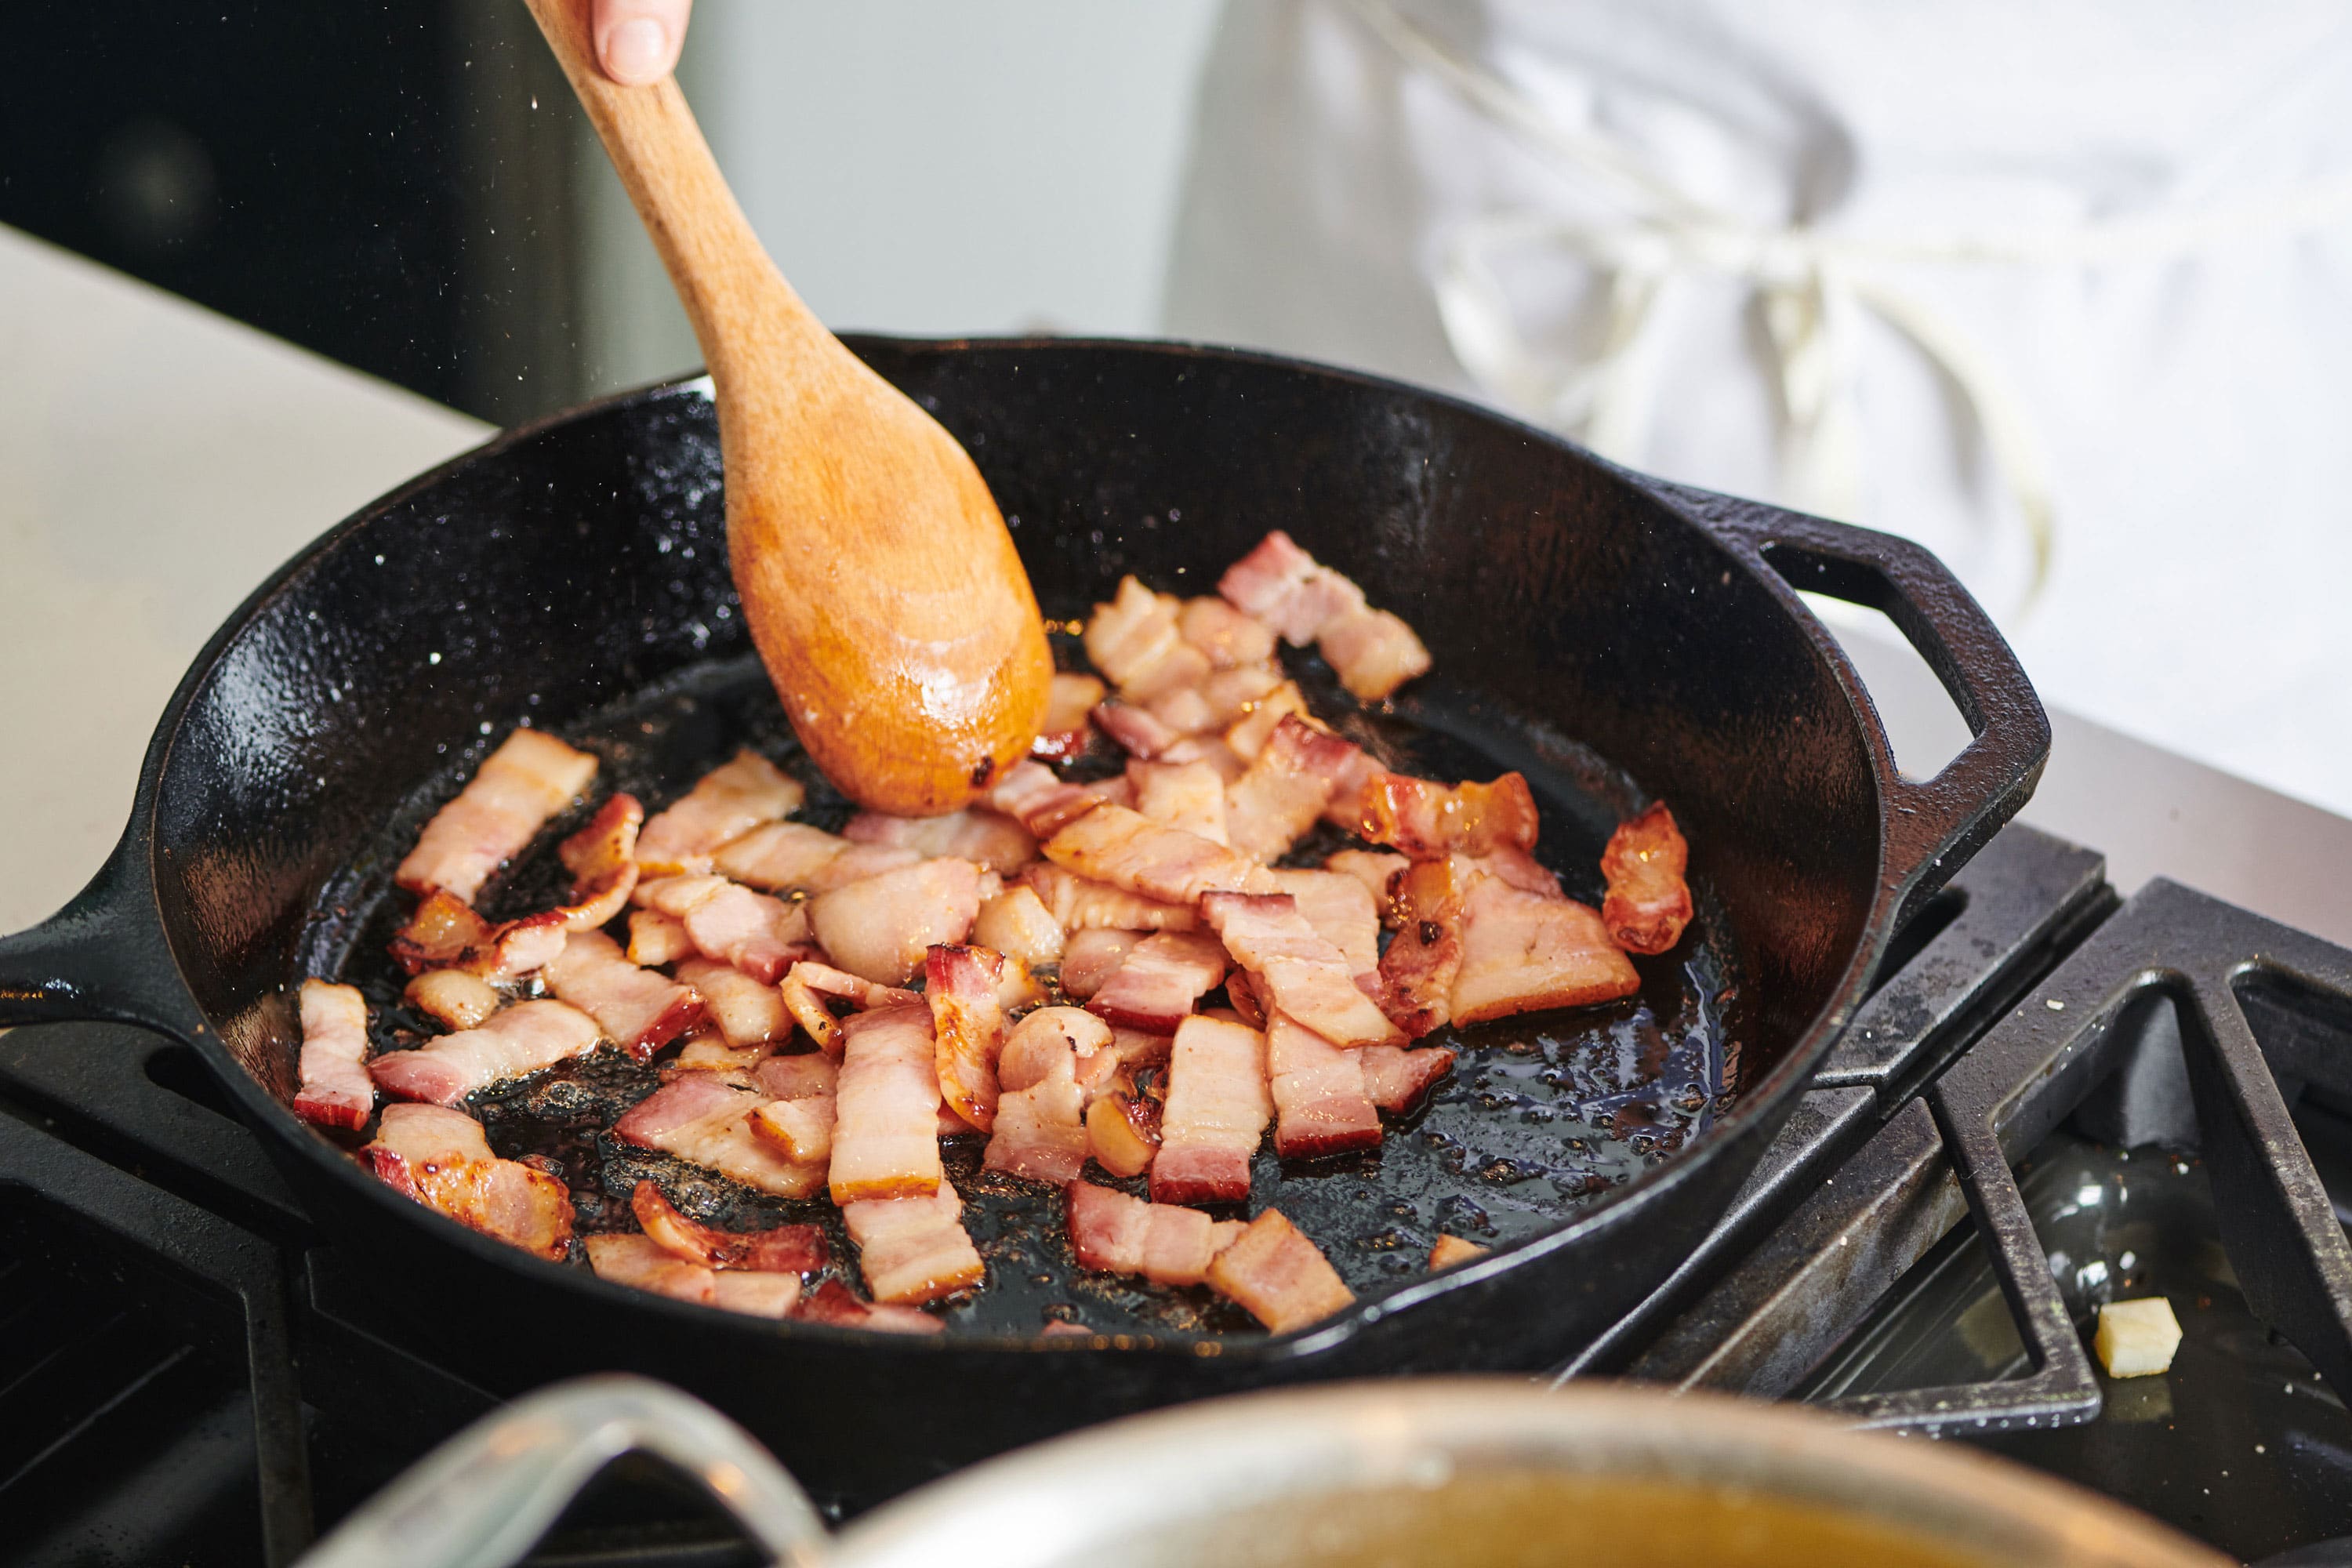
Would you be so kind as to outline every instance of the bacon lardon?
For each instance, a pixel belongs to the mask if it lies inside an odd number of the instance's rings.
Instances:
[[[731,965],[711,958],[682,959],[676,968],[677,977],[703,999],[708,1017],[716,1025],[728,1046],[738,1050],[773,1045],[788,1038],[793,1025],[777,984],[765,984]]]
[[[1066,1189],[1066,1226],[1072,1247],[1081,1268],[1142,1277],[1158,1285],[1186,1286],[1201,1284],[1213,1258],[1247,1228],[1241,1221],[1217,1221],[1198,1209],[1143,1200],[1083,1181],[1072,1181]]]
[[[1097,1096],[1090,1095],[1086,1113],[1087,1154],[1114,1176],[1131,1177],[1147,1173],[1157,1155],[1161,1141],[1161,1103],[1148,1096],[1113,1088]]]
[[[1385,1111],[1402,1112],[1412,1109],[1451,1068],[1457,1057],[1452,1047],[1369,1047],[1357,1054],[1366,1093],[1376,1107]]]
[[[704,956],[731,964],[764,984],[774,984],[794,961],[813,954],[807,908],[761,894],[717,876],[688,875],[640,883],[635,896],[650,908],[680,920],[689,941]]]
[[[1123,579],[1111,604],[1098,604],[1085,633],[1085,647],[1092,664],[1121,691],[1139,701],[1162,691],[1198,684],[1211,672],[1209,656],[1182,638],[1179,626],[1181,605],[1173,596],[1155,594],[1130,575]]]
[[[773,1047],[763,1043],[737,1047],[730,1046],[722,1034],[714,1031],[695,1033],[685,1039],[677,1055],[660,1066],[664,1082],[676,1073],[694,1071],[725,1072],[746,1076],[772,1053]]]
[[[567,931],[594,931],[607,923],[625,908],[639,878],[639,867],[633,857],[644,815],[635,797],[622,792],[610,797],[583,829],[563,840],[558,847],[559,858],[573,877],[570,903],[561,910]]]
[[[1331,611],[1318,580],[1329,574],[1284,531],[1276,529],[1225,570],[1218,584],[1220,594],[1238,609],[1283,636],[1292,646],[1302,647],[1312,641]]]
[[[619,1141],[668,1154],[706,1168],[758,1191],[790,1198],[806,1197],[823,1188],[826,1173],[824,1164],[796,1161],[751,1131],[748,1119],[768,1098],[737,1075],[716,1072],[689,1072],[679,1074],[618,1120],[611,1131]]]
[[[373,1110],[375,1087],[364,1063],[369,1050],[366,1001],[356,988],[315,979],[305,980],[299,994],[301,1042],[299,1057],[299,1087],[293,1105],[297,1114],[317,1124],[355,1131],[364,1125]]]
[[[492,981],[514,980],[537,970],[562,949],[568,930],[562,910],[551,910],[494,925],[463,901],[441,889],[427,892],[388,947],[391,953],[411,975],[439,968],[457,968]]]
[[[1159,763],[1139,761],[1129,763],[1126,773],[1135,786],[1135,808],[1140,815],[1165,825],[1198,835],[1214,844],[1228,845],[1226,784],[1223,775],[1208,762]]]
[[[1223,737],[1228,748],[1246,764],[1256,758],[1275,731],[1286,718],[1308,719],[1312,713],[1302,692],[1294,682],[1285,681],[1270,693],[1249,703],[1246,710],[1225,730]]]
[[[1087,1010],[1117,1026],[1171,1036],[1201,997],[1222,983],[1229,966],[1223,946],[1213,938],[1197,933],[1160,932],[1140,940],[1087,1002]]]
[[[1337,785],[1339,773],[1358,749],[1347,742],[1310,725],[1294,714],[1282,717],[1244,774],[1226,790],[1226,823],[1229,841],[1236,851],[1256,861],[1269,862],[1286,853],[1294,842],[1322,816]]]
[[[983,1160],[987,1167],[1056,1185],[1070,1181],[1083,1165],[1087,1152],[1084,1095],[1076,1079],[1081,1048],[1092,1056],[1110,1044],[1110,1028],[1091,1015],[1066,1007],[1049,1007],[1027,1016],[1007,1037],[998,1068],[1000,1094],[992,1137]]]
[[[1366,1052],[1340,1050],[1278,1009],[1267,1016],[1265,1032],[1270,1095],[1276,1111],[1276,1150],[1284,1158],[1309,1158],[1380,1144],[1381,1126],[1360,1059]]]
[[[1451,1268],[1486,1255],[1489,1248],[1459,1237],[1448,1234],[1439,1236],[1432,1246],[1427,1267],[1433,1272]]]
[[[1292,896],[1307,924],[1342,952],[1352,973],[1360,978],[1376,974],[1379,964],[1381,923],[1378,904],[1360,879],[1339,871],[1277,868],[1268,871],[1276,890]]]
[[[1206,1270],[1205,1280],[1214,1289],[1244,1307],[1277,1335],[1307,1327],[1351,1306],[1355,1298],[1318,1248],[1276,1209],[1263,1211],[1241,1234],[1221,1250]]]
[[[378,1056],[369,1069],[378,1089],[398,1098],[447,1106],[491,1084],[533,1073],[595,1048],[601,1028],[591,1016],[560,1001],[537,1000],[520,1003],[496,1015],[477,1028],[435,1037],[416,1048]]]
[[[1607,889],[1601,914],[1612,939],[1625,952],[1650,954],[1665,952],[1676,944],[1694,912],[1686,879],[1688,847],[1665,803],[1657,801],[1638,816],[1618,826],[1601,859]]]
[[[1335,852],[1323,862],[1326,870],[1349,876],[1361,884],[1370,896],[1376,914],[1383,925],[1395,925],[1390,910],[1394,876],[1412,864],[1407,857],[1393,853],[1349,849]]]
[[[1187,906],[1207,892],[1230,889],[1261,889],[1267,885],[1263,869],[1234,850],[1192,834],[1155,822],[1130,808],[1105,804],[1070,822],[1043,844],[1045,857],[1083,877],[1110,884],[1151,900]]]
[[[1264,668],[1276,657],[1275,634],[1265,624],[1219,597],[1201,596],[1185,601],[1178,614],[1178,630],[1184,639],[1204,654],[1214,670],[1223,671],[1245,668]]]
[[[569,1192],[559,1179],[532,1166],[495,1156],[480,1124],[460,1111],[433,1105],[396,1104],[384,1108],[373,1141],[362,1151],[371,1169],[386,1184],[472,1228],[545,1258],[561,1260],[568,1254],[575,1215]]]
[[[1066,762],[1088,751],[1093,738],[1088,718],[1095,706],[1102,700],[1108,690],[1103,681],[1095,676],[1058,671],[1052,679],[1045,718],[1031,747],[1033,757]]]
[[[639,909],[629,911],[627,954],[631,962],[644,967],[657,967],[693,954],[696,951],[680,921],[653,909]]]
[[[918,971],[929,946],[963,942],[977,917],[981,898],[980,871],[971,861],[938,858],[844,887],[813,899],[806,907],[810,927],[835,966],[871,982],[889,985],[902,985]]]
[[[799,1273],[823,1268],[828,1253],[821,1227],[808,1224],[785,1225],[754,1231],[730,1231],[707,1226],[686,1215],[668,1200],[656,1182],[641,1179],[632,1194],[631,1208],[646,1236],[674,1255],[709,1269]]]
[[[1512,771],[1486,784],[1468,781],[1451,786],[1381,770],[1363,788],[1355,831],[1367,841],[1390,846],[1420,861],[1455,853],[1482,857],[1506,847],[1532,852],[1539,827],[1537,806],[1523,774]]]
[[[1150,710],[1114,698],[1098,704],[1092,716],[1093,721],[1130,756],[1146,760],[1158,757],[1182,738],[1182,733],[1166,723]]]
[[[677,1300],[710,1305],[716,1297],[713,1270],[675,1254],[645,1235],[607,1234],[587,1237],[583,1242],[593,1270],[599,1279]]]
[[[798,1321],[887,1332],[934,1334],[944,1331],[944,1322],[918,1308],[868,1303],[857,1298],[845,1284],[836,1279],[824,1279],[787,1314]]]
[[[829,1163],[836,1109],[838,1068],[822,1052],[786,1057],[771,1057],[758,1065],[753,1080],[762,1093],[773,1098],[751,1112],[751,1130],[798,1163]]]
[[[906,818],[863,811],[847,822],[843,834],[852,843],[907,849],[927,858],[947,858],[965,859],[987,870],[1009,873],[1036,858],[1036,840],[1017,819],[993,811],[974,808],[933,817]]]
[[[1066,944],[1060,972],[1060,985],[1065,994],[1083,1002],[1093,997],[1115,974],[1148,933],[1092,928],[1075,932]]]
[[[636,856],[646,876],[707,872],[713,868],[713,857],[722,847],[762,824],[786,817],[800,808],[805,795],[803,786],[748,748],[698,781],[688,794],[646,822],[636,847]]]
[[[715,869],[730,879],[769,892],[795,891],[821,893],[920,861],[921,856],[913,849],[889,845],[855,843],[803,822],[776,822],[763,825],[722,847],[714,857]]]
[[[479,976],[458,969],[434,969],[418,975],[404,988],[404,999],[453,1030],[476,1027],[489,1017],[503,1004],[499,993]]]
[[[1364,702],[1387,699],[1405,682],[1429,671],[1432,658],[1412,627],[1393,614],[1360,605],[1342,612],[1323,626],[1318,637],[1318,648],[1349,692]]]
[[[1189,904],[1166,902],[1092,879],[1047,861],[1026,867],[1021,875],[1022,883],[1031,889],[1055,921],[1075,939],[1076,933],[1088,930],[1139,931],[1192,931],[1199,924],[1195,910]]]
[[[1427,671],[1431,656],[1410,626],[1392,614],[1370,608],[1359,585],[1317,561],[1278,530],[1226,571],[1218,586],[1224,598],[1298,647],[1313,640],[1350,692],[1365,701],[1385,699],[1406,680]]]
[[[971,933],[972,942],[1018,960],[1032,970],[1060,963],[1066,947],[1066,934],[1032,887],[1017,884],[983,901]]]
[[[778,1320],[789,1316],[802,1296],[803,1279],[794,1273],[730,1270],[715,1272],[712,1304],[723,1310]]]
[[[1202,900],[1202,918],[1218,932],[1237,964],[1249,972],[1261,1007],[1277,1008],[1340,1047],[1403,1041],[1404,1035],[1356,984],[1347,956],[1308,923],[1289,894],[1257,895],[1211,893]]]
[[[944,944],[929,947],[925,961],[925,996],[932,1019],[936,1076],[940,1098],[967,1123],[985,1132],[993,1125],[998,1098],[996,1060],[1004,1038],[1005,1022],[997,990],[1004,963],[1001,954],[971,946]]]
[[[1150,1190],[1154,1202],[1240,1201],[1249,1195],[1251,1162],[1272,1112],[1264,1036],[1245,1026],[1196,1016],[1183,1021],[1172,1041],[1160,1151],[1151,1165]]]
[[[843,1205],[843,1218],[852,1241],[858,1247],[860,1272],[877,1303],[916,1305],[935,1300],[980,1285],[985,1268],[961,1222],[961,1200],[953,1185],[940,1179],[934,1193],[926,1195],[856,1201]]]
[[[621,948],[601,931],[570,932],[564,949],[544,967],[543,977],[556,998],[588,1014],[607,1037],[638,1061],[649,1059],[659,1048],[699,1022],[705,1014],[704,997],[689,984],[685,984],[631,963]],[[730,1037],[730,1044],[745,1043]]]
[[[1461,963],[1450,991],[1452,1020],[1464,1026],[1522,1012],[1612,1001],[1634,994],[1640,979],[1630,962],[1612,942],[1598,912],[1564,898],[1526,893],[1493,877],[1479,877],[1471,887],[1463,907]]]
[[[1482,876],[1467,857],[1412,863],[1392,880],[1390,906],[1396,932],[1380,963],[1381,1005],[1409,1037],[1420,1038],[1451,1021],[1453,987],[1463,961],[1463,913],[1470,886]]]
[[[833,1202],[842,1205],[866,1199],[929,1196],[942,1186],[937,1113],[940,1103],[929,1009],[919,1002],[859,1014],[843,1023],[843,1052],[828,1179]]]
[[[597,771],[598,760],[538,730],[518,729],[485,759],[470,782],[427,823],[415,847],[394,871],[398,886],[422,895],[437,889],[468,905],[492,873],[528,847],[542,826],[585,790]]]

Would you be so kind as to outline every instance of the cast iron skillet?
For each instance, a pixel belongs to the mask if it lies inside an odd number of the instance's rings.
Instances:
[[[1180,346],[1061,342],[920,343],[866,338],[852,345],[965,441],[1007,513],[1048,615],[1080,615],[1127,571],[1185,592],[1278,526],[1422,631],[1458,713],[1484,713],[1534,749],[1572,736],[1675,805],[1739,971],[1741,1094],[1687,1149],[1553,1228],[1293,1336],[1182,1342],[898,1337],[740,1318],[613,1286],[489,1241],[397,1195],[290,1115],[293,984],[322,899],[437,769],[525,717],[551,728],[746,643],[727,579],[715,419],[700,383],[639,392],[501,437],[341,523],[258,591],[201,654],[156,731],[125,838],[90,886],[51,922],[0,942],[0,1025],[101,1017],[152,1027],[195,1047],[337,1247],[373,1265],[455,1364],[500,1392],[597,1368],[630,1368],[685,1385],[746,1422],[821,1494],[860,1507],[968,1459],[1117,1414],[1252,1385],[1371,1373],[1533,1368],[1559,1362],[1668,1274],[1734,1194],[1859,1001],[1895,925],[2022,805],[2047,755],[2048,724],[2020,668],[1980,609],[1927,552],[1901,541],[1644,479],[1468,405],[1388,383],[1269,358]],[[1934,781],[1902,780],[1857,677],[1791,584],[1885,610],[1936,668],[1976,738]]]

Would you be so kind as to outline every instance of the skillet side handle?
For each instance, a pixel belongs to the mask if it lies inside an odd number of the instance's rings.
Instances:
[[[142,822],[134,821],[102,868],[64,910],[37,926],[0,937],[0,1027],[71,1021],[108,1021],[143,1026],[189,1043],[206,1029],[204,1020],[186,994],[171,958],[147,857],[151,840]]]
[[[1790,585],[1877,610],[1895,624],[1936,675],[1965,721],[1973,738],[1936,776],[1923,781],[1904,778],[1868,694],[1841,653],[1838,661],[1870,719],[1867,732],[1882,783],[1886,887],[1902,894],[1905,919],[2011,819],[2032,795],[2047,760],[2052,737],[2048,717],[2016,657],[1989,616],[1935,555],[1906,539],[1749,502],[1662,486],[1684,510],[1696,510],[1729,543]]]
[[[496,1568],[520,1561],[587,1482],[614,1459],[639,1450],[660,1457],[705,1488],[740,1523],[771,1562],[791,1568],[814,1568],[824,1558],[825,1525],[802,1488],[746,1432],[702,1403],[657,1381],[606,1373],[554,1384],[515,1401],[448,1440],[350,1517],[299,1561],[299,1568]]]

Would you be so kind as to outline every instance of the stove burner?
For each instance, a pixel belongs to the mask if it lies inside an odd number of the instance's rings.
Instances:
[[[2167,882],[2118,903],[2097,855],[2011,826],[1900,932],[1874,991],[1722,1225],[1667,1283],[1558,1375],[1601,1373],[1822,1404],[1866,1426],[1962,1436],[2116,1494],[2242,1556],[2352,1531],[2352,954]],[[310,1538],[496,1400],[447,1370],[306,1219],[188,1052],[130,1029],[61,1025],[0,1037],[0,1510],[32,1522],[16,1540],[24,1562],[287,1563]],[[543,1542],[533,1562],[748,1563],[753,1556],[707,1502],[651,1463],[623,1461]],[[2171,1298],[2188,1335],[2172,1373],[2124,1384],[2104,1379],[2085,1352],[2085,1330],[2100,1301],[2159,1292]]]

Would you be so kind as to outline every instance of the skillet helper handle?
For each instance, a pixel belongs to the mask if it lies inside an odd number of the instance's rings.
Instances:
[[[170,956],[147,857],[151,840],[142,823],[134,822],[97,875],[62,910],[39,925],[0,937],[0,1027],[75,1021],[106,1021],[140,1026],[187,1042],[206,1027],[185,994]]]
[[[551,1385],[506,1405],[453,1437],[361,1508],[299,1561],[300,1568],[503,1568],[520,1560],[593,1477],[616,1458],[641,1450],[664,1459],[710,1491],[773,1563],[792,1568],[813,1568],[823,1560],[826,1526],[805,1493],[754,1439],[709,1406],[666,1384],[641,1377],[607,1373]]]
[[[1865,731],[1883,784],[1886,883],[1905,892],[1905,913],[1944,883],[1948,871],[1991,837],[2023,805],[2040,778],[2052,742],[2048,717],[2014,653],[1984,609],[1934,554],[1906,539],[1749,502],[1662,486],[1686,510],[1695,503],[1719,535],[1792,586],[1880,611],[1894,623],[1936,675],[1971,731],[1970,742],[1931,779],[1903,777],[1884,729],[1857,677],[1853,680],[1871,721]]]

